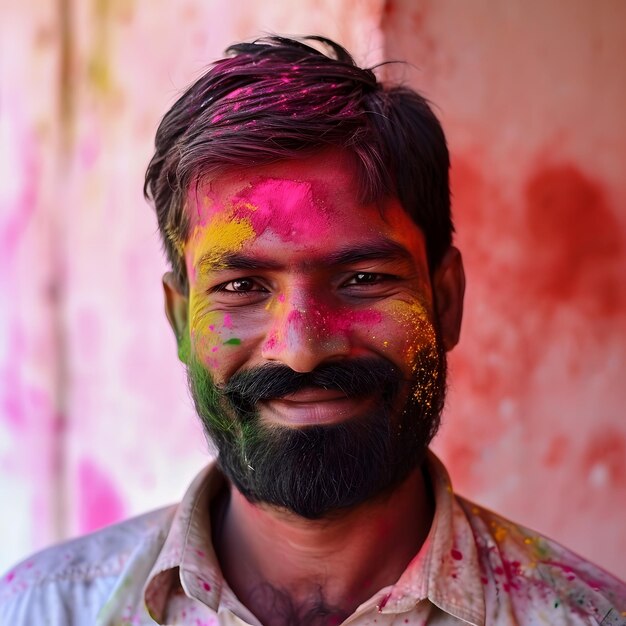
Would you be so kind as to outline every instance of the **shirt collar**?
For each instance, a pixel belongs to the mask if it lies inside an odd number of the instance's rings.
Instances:
[[[435,502],[435,511],[430,531],[421,549],[395,584],[390,589],[379,604],[379,612],[384,613],[398,613],[408,611],[421,601],[427,599],[442,610],[468,623],[480,626],[485,621],[485,601],[477,550],[472,529],[463,510],[454,495],[448,473],[434,453],[429,452],[425,471],[430,480]]]
[[[435,511],[430,531],[421,549],[395,584],[387,589],[378,605],[380,613],[391,614],[409,611],[426,598],[442,610],[468,623],[480,626],[485,621],[485,608],[483,587],[474,535],[464,512],[454,495],[448,473],[435,455],[430,451],[427,460],[426,471],[430,480],[435,502]],[[211,540],[210,503],[225,485],[225,479],[213,462],[197,476],[185,494],[180,504],[165,542],[144,588],[144,600],[149,613],[158,623],[162,622],[168,599],[174,590],[181,587],[188,595],[202,602],[217,612],[224,581]]]
[[[162,623],[169,597],[177,589],[182,588],[187,595],[198,600],[217,611],[223,584],[223,576],[211,540],[211,529],[210,506],[216,496],[227,483],[213,461],[193,481],[181,501],[162,549],[151,571],[144,589],[144,600],[147,610],[155,621]]]

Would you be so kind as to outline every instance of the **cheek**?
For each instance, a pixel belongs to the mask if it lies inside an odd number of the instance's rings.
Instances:
[[[405,365],[410,368],[413,373],[419,368],[421,359],[425,354],[436,358],[437,352],[437,336],[427,308],[417,300],[411,302],[394,302],[389,313],[395,324],[395,346],[402,349],[402,359]]]
[[[190,299],[189,318],[190,337],[194,353],[203,365],[212,370],[217,370],[223,367],[225,361],[232,357],[233,349],[241,344],[241,340],[234,331],[231,314],[207,309],[207,304],[192,294]]]
[[[404,329],[405,335],[403,359],[414,383],[412,392],[413,400],[421,406],[432,408],[440,389],[440,384],[441,365],[435,328],[425,307],[417,303],[398,303],[395,307],[395,315]]]

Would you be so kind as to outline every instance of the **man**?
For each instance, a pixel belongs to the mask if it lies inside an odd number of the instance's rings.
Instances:
[[[187,373],[197,411],[220,457],[193,482],[179,506],[152,513],[49,550],[21,564],[3,579],[0,623],[5,624],[482,624],[626,624],[626,585],[553,542],[455,496],[443,466],[428,450],[444,403],[446,354],[459,339],[464,285],[461,255],[453,246],[448,183],[449,158],[442,129],[423,97],[405,88],[381,86],[371,71],[358,68],[345,50],[331,41],[310,37],[308,43],[274,37],[238,46],[186,91],[161,122],[146,179],[146,193],[153,202],[172,271],[164,277],[166,309]]]

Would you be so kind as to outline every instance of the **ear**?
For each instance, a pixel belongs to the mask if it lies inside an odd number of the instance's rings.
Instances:
[[[188,297],[183,293],[173,272],[167,272],[163,277],[164,300],[166,316],[175,335],[178,347],[178,354],[181,361],[187,363],[189,341],[188,332]]]
[[[465,287],[465,277],[461,253],[457,248],[450,246],[436,270],[432,280],[436,311],[443,343],[445,350],[449,351],[458,343],[460,335]]]

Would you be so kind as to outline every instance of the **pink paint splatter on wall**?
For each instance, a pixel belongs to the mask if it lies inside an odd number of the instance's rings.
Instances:
[[[95,462],[89,459],[82,459],[78,465],[78,493],[77,510],[79,529],[80,533],[86,533],[118,521],[124,517],[126,508],[120,494],[111,478],[99,468]]]
[[[527,224],[531,240],[528,247],[533,254],[529,256],[529,275],[525,283],[536,292],[540,303],[549,308],[554,308],[573,301],[577,309],[593,317],[619,315],[622,310],[626,294],[624,289],[622,245],[619,223],[614,208],[607,203],[605,188],[572,163],[545,166],[531,176],[526,186]]]

